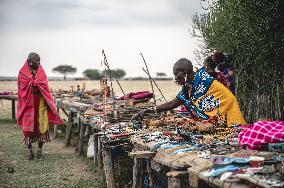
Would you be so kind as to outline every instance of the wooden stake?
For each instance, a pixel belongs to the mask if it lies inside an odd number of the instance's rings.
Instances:
[[[98,168],[100,171],[103,167],[102,160],[102,144],[100,138],[98,138]]]
[[[98,135],[96,134],[95,133],[99,132],[96,130],[94,130],[94,164],[96,168],[97,171],[98,165]]]
[[[124,96],[125,94],[125,93],[116,77],[115,78],[115,74],[114,76],[110,68],[104,51],[103,49],[102,52],[104,59],[104,63],[107,68],[109,71],[110,75],[109,75],[111,83],[112,95],[113,97],[114,95],[112,84],[111,75],[113,76],[120,88]]]
[[[143,159],[141,158],[134,158],[133,175],[133,184],[132,188],[141,188],[143,184],[142,177],[143,179],[143,174],[144,170],[143,165]]]
[[[57,124],[54,124],[54,128],[53,132],[54,136],[54,140],[57,136]],[[59,115],[59,108],[57,108],[57,112]]]
[[[81,118],[79,118],[79,122],[80,130],[79,135],[78,150],[78,154],[81,155],[83,154],[83,147],[84,135],[85,127],[82,123]]]
[[[71,136],[72,132],[73,120],[73,112],[70,111],[68,115],[68,119],[66,131],[66,137],[65,144],[66,146],[70,145]]]
[[[15,114],[16,111],[15,104],[15,99],[12,99],[12,119],[16,119],[16,114],[15,116],[16,112]]]
[[[149,182],[149,187],[151,188],[155,187],[154,186],[153,178],[154,180],[151,166],[151,163],[149,159],[145,159],[147,164],[147,171],[149,176],[149,180],[150,184]]]
[[[156,107],[156,102],[154,90],[151,77],[150,74],[147,64],[144,58],[142,53],[140,53],[144,62],[144,63],[146,67],[146,69],[148,73],[149,79],[151,86],[152,89],[154,102],[154,103]]]
[[[115,188],[114,174],[113,169],[113,163],[110,152],[104,148],[102,152],[103,152],[103,161],[105,174],[106,178],[107,188]]]
[[[159,91],[162,96],[166,102],[167,102],[167,101],[162,92],[155,81],[150,75],[143,67],[142,69],[149,77],[153,82]]]

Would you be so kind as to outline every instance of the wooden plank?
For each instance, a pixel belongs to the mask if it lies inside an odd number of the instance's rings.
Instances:
[[[230,182],[222,181],[218,178],[210,178],[206,177],[201,174],[200,173],[199,177],[201,180],[210,185],[214,185],[215,187],[230,188],[248,188],[252,187],[248,184],[249,183],[245,184],[241,182]],[[254,187],[259,187],[257,186],[251,186]]]
[[[108,150],[104,149],[102,150],[103,156],[103,161],[105,174],[106,180],[107,188],[115,188],[114,174],[113,167],[113,163],[110,152]]]
[[[170,171],[169,173],[168,171],[166,175],[170,177],[187,177],[188,176],[188,172],[186,171]]]
[[[11,100],[18,100],[18,95],[0,95],[0,99]]]
[[[12,119],[16,119],[16,112],[15,103],[15,99],[12,99]]]
[[[129,152],[128,155],[133,158],[150,158],[154,157],[156,153],[155,152],[145,151],[136,151],[134,152]]]

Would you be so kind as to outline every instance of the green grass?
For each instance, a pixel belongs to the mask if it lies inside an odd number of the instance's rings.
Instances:
[[[103,180],[103,173],[99,172],[95,172],[93,162],[92,160],[86,159],[82,160],[82,157],[78,157],[74,152],[74,148],[71,147],[65,148],[62,140],[54,140],[44,146],[43,149],[44,160],[36,160],[30,161],[26,160],[26,155],[28,154],[28,150],[22,141],[22,135],[14,120],[6,119],[0,119],[0,175],[0,187],[94,187],[101,188],[105,187],[105,183]],[[36,144],[33,144],[35,154],[37,150]]]

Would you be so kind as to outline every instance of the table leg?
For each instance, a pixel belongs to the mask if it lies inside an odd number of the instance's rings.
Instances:
[[[70,145],[71,139],[72,130],[73,122],[73,112],[70,111],[68,115],[68,119],[66,131],[66,139],[65,144],[66,146]]]
[[[78,150],[78,154],[81,155],[83,154],[83,147],[84,135],[85,127],[82,122],[80,118],[79,117],[79,122],[80,130],[79,137]]]
[[[16,111],[15,106],[15,100],[12,100],[12,119],[16,119],[16,114],[15,116],[16,112],[15,114]]]
[[[114,174],[113,167],[113,163],[110,151],[109,151],[105,148],[104,147],[102,152],[103,154],[103,161],[105,174],[106,178],[107,188],[115,188]]]

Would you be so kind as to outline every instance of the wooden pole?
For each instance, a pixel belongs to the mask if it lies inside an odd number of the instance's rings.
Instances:
[[[162,96],[166,102],[167,102],[167,101],[162,92],[155,81],[150,75],[143,67],[142,69],[149,77],[153,82],[159,91]]]
[[[103,59],[105,59],[103,61],[105,65],[109,71],[110,72],[109,76],[111,84],[112,97],[113,95],[114,97],[114,94],[112,82],[112,76],[111,71],[110,71],[108,62],[105,54],[104,50],[102,50]]]
[[[12,119],[16,119],[15,110],[16,112],[15,107],[15,101],[16,100],[12,99]]]
[[[185,178],[186,177],[187,179],[188,175],[188,172],[186,171],[169,171],[171,172],[167,172],[166,176],[168,177],[168,188],[181,188],[181,178]]]
[[[151,161],[149,159],[145,159],[147,164],[147,171],[149,176],[149,180],[150,184],[149,182],[149,187],[151,188],[155,187],[154,186],[153,178],[154,180],[151,166]]]
[[[95,134],[98,132],[96,128],[94,131],[94,164],[97,172],[98,164],[98,134]]]
[[[86,126],[86,127],[85,131],[84,136],[88,136],[90,131],[90,126]]]
[[[154,90],[152,81],[148,67],[146,62],[142,53],[140,53],[144,62],[144,63],[146,67],[146,69],[148,73],[149,79],[151,86],[152,89],[154,102],[154,103],[156,107],[156,102]]]
[[[143,184],[142,178],[144,170],[143,165],[143,159],[141,158],[134,158],[133,175],[133,183],[132,188],[141,188]]]
[[[122,91],[123,95],[125,95],[124,89],[123,91],[121,84],[120,86],[120,83],[115,76],[115,75],[112,74],[114,73],[112,73],[107,60],[104,50],[102,52],[104,59],[104,63],[108,70],[109,70],[110,76],[109,74],[111,80],[111,75],[113,76],[119,86],[121,91]],[[112,94],[114,97],[114,94],[112,84],[112,80],[111,83]]]
[[[72,132],[73,120],[73,113],[71,110],[68,115],[68,119],[66,131],[66,139],[65,144],[66,146],[70,145],[71,136]]]
[[[53,132],[54,136],[54,140],[57,136],[57,127],[58,129],[57,124],[54,124],[54,128]],[[59,108],[57,108],[57,112],[59,115]]]
[[[84,135],[85,127],[82,122],[80,117],[79,119],[79,124],[80,128],[79,137],[78,150],[78,154],[81,155],[83,154],[83,147]]]
[[[115,188],[114,174],[113,169],[113,163],[110,152],[105,148],[104,147],[102,151],[103,153],[103,161],[105,174],[106,178],[107,188]]]
[[[98,168],[100,171],[103,167],[103,166],[102,162],[103,164],[102,160],[103,162],[102,157],[102,144],[100,138],[98,138]]]

